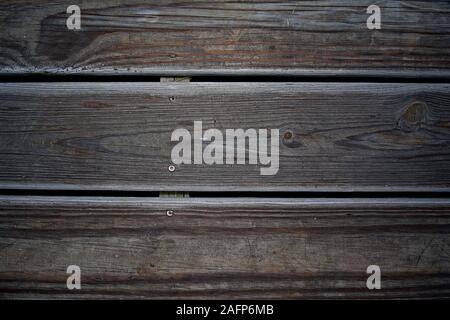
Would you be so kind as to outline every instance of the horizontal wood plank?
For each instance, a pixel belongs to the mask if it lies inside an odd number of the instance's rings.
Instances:
[[[0,188],[92,190],[198,191],[450,191],[450,84],[301,83],[5,83],[0,88]],[[179,164],[170,170],[172,148],[179,143],[170,141],[174,129],[185,128],[192,133],[194,121],[202,121],[204,130],[215,128],[224,133],[226,129],[271,128],[280,130],[279,170],[276,175],[262,176],[261,169],[265,165],[245,164]],[[257,152],[248,145],[244,153]],[[202,141],[204,147],[209,143]]]
[[[156,198],[85,198],[0,196],[0,298],[416,298],[450,297],[450,200],[437,198],[429,199],[285,199],[243,198],[219,199],[184,198],[180,199]],[[69,265],[78,265],[81,269],[81,290],[69,291],[66,287],[66,270]],[[381,290],[368,290],[366,286],[368,265],[378,265],[381,270]],[[175,213],[170,218],[166,214],[167,209]]]
[[[42,73],[180,75],[248,74],[285,75],[337,75],[450,77],[450,5],[448,1],[384,1],[378,4],[381,10],[381,30],[369,30],[365,24],[369,16],[366,9],[375,2],[367,0],[311,1],[197,1],[163,0],[153,1],[119,0],[85,1],[81,3],[81,31],[67,30],[66,21],[69,16],[65,11],[74,1],[52,0],[33,1],[1,1],[0,7],[0,74]]]

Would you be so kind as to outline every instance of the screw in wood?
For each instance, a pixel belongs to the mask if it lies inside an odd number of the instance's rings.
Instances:
[[[175,170],[175,166],[173,165],[169,165],[168,169],[170,172],[174,172]]]
[[[174,215],[174,211],[172,210],[168,210],[166,213],[168,217],[172,217]]]

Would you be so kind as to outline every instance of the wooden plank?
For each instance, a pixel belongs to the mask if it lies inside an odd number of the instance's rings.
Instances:
[[[450,200],[437,198],[429,199],[326,199],[184,198],[172,199],[150,198],[84,198],[0,196],[0,298],[309,298],[425,298],[450,297]],[[81,269],[81,290],[68,291],[66,287],[66,270],[69,265],[78,265]],[[368,265],[378,265],[381,270],[381,290],[368,290],[366,286]],[[166,214],[167,209],[175,213],[170,218]]]
[[[183,191],[426,191],[432,192],[449,191],[450,181],[450,84],[296,83],[5,83],[0,88],[0,188],[41,189]],[[262,165],[254,164],[222,164],[180,164],[170,169],[172,148],[179,143],[170,141],[174,129],[185,128],[192,133],[194,120],[203,122],[203,130],[214,128],[221,130],[232,129],[280,129],[279,170],[275,175],[261,176]],[[247,144],[244,153],[257,152]]]
[[[33,1],[1,1],[0,6],[0,74],[42,73],[95,74],[195,75],[236,74],[269,75],[341,75],[439,77],[450,77],[450,5],[448,1],[384,1],[378,4],[381,10],[381,30],[369,30],[366,25],[368,7],[375,2],[371,0],[298,1],[215,1],[211,3],[197,0],[190,1],[170,0],[149,1],[119,0],[85,1],[81,3],[81,31],[67,30],[67,7],[74,1],[50,0]]]

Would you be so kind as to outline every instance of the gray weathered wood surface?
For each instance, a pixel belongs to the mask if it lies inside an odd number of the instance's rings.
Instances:
[[[375,3],[371,0],[307,1],[190,1],[167,0],[151,1],[116,0],[86,1],[79,3],[82,11],[81,31],[71,31],[66,28],[67,8],[74,1],[1,1],[0,6],[0,74],[42,73],[114,74],[192,75],[231,74],[343,75],[408,76],[450,76],[450,5],[448,1],[391,1],[376,2],[381,8],[382,30],[367,30],[367,6]]]
[[[172,199],[150,198],[85,198],[0,196],[0,298],[293,298],[423,298],[450,297],[450,199],[424,199],[395,198],[389,199],[316,199],[212,198],[208,199],[192,198]],[[381,267],[382,290],[367,290],[366,285],[366,267],[374,264]],[[66,268],[72,264],[80,266],[82,288],[78,291],[69,291],[66,287]],[[171,218],[165,214],[168,209],[175,211]]]
[[[4,83],[0,88],[0,188],[177,191],[446,191],[450,190],[450,84],[305,83]],[[171,163],[171,151],[176,142],[171,142],[171,132],[179,127],[193,131],[193,120],[203,120],[203,129],[270,128],[280,129],[280,168],[276,176],[260,176],[260,165],[179,165],[174,172],[169,172],[168,167]]]

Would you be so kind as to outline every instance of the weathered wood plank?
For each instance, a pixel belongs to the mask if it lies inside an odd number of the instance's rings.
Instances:
[[[149,1],[119,0],[85,1],[81,3],[81,31],[67,30],[67,8],[73,1],[40,0],[36,1],[1,1],[0,6],[0,73],[13,74],[31,73],[124,74],[184,75],[240,74],[340,75],[450,76],[450,5],[448,1],[385,1],[381,3],[382,30],[367,30],[367,6],[374,4],[372,0],[307,1],[241,1],[237,2],[219,1],[214,2],[169,0]]]
[[[450,199],[428,199],[260,199],[251,198],[211,199],[192,198],[172,199],[150,198],[104,198],[10,197],[1,196],[0,201],[0,298],[268,298],[413,298],[450,297]],[[66,270],[69,265],[78,265],[81,269],[82,290],[70,291],[66,289]],[[381,290],[367,290],[366,285],[368,265],[378,265],[381,269]],[[169,218],[166,214],[166,210],[173,210],[175,214]]]
[[[450,191],[450,85],[445,84],[297,83],[28,83],[11,83],[0,86],[0,188],[175,191],[442,191]],[[263,165],[247,164],[219,165],[181,164],[169,171],[172,148],[179,142],[171,142],[172,131],[179,128],[186,128],[192,133],[194,121],[203,121],[203,130],[214,128],[221,130],[243,128],[271,128],[280,130],[280,143],[279,170],[276,175],[263,176],[260,171]],[[245,152],[257,152],[247,144]]]

